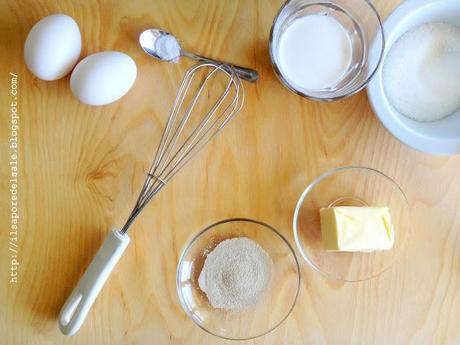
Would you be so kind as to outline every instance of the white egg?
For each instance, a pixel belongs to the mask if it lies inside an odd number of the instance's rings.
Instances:
[[[70,72],[78,60],[81,52],[81,35],[77,24],[73,18],[63,14],[56,14],[45,17],[34,25],[29,33],[25,42],[24,51],[25,62],[30,71],[39,78],[45,80],[56,80],[62,78]]]
[[[137,75],[137,68],[135,63],[132,58],[123,53],[115,51],[107,51],[93,54],[85,58],[79,62],[73,71],[70,80],[71,89],[74,95],[82,102],[89,105],[104,105],[115,101],[127,93],[134,83]]]

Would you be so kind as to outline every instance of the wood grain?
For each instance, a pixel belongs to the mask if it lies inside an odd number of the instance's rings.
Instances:
[[[2,52],[0,59],[2,123],[0,127],[1,166],[0,301],[0,343],[5,344],[220,344],[230,343],[207,334],[192,323],[180,308],[175,289],[175,270],[180,252],[196,232],[212,222],[234,216],[256,218],[279,229],[292,243],[291,222],[295,202],[306,184],[325,170],[341,165],[362,164],[379,169],[396,179],[408,194],[413,214],[414,236],[404,258],[392,269],[377,279],[360,284],[339,284],[326,281],[303,263],[301,294],[292,315],[274,332],[246,344],[460,344],[460,157],[436,157],[416,152],[401,144],[387,132],[373,115],[364,92],[343,101],[325,104],[308,101],[288,92],[276,79],[269,62],[267,43],[270,26],[282,0],[260,1],[154,1],[142,0],[132,1],[8,0],[0,2],[0,32]],[[152,155],[182,73],[189,64],[185,61],[172,65],[151,60],[137,46],[137,36],[145,28],[158,27],[174,32],[185,45],[201,53],[255,68],[261,73],[260,82],[246,86],[247,101],[244,109],[230,125],[154,199],[135,224],[131,233],[133,240],[78,334],[70,338],[60,335],[56,320],[59,309],[110,229],[123,223],[135,198]],[[102,50],[121,50],[132,56],[138,65],[138,78],[132,90],[121,100],[105,107],[90,107],[79,103],[70,93],[68,77],[56,82],[45,82],[34,78],[23,64],[22,51],[27,32],[41,17],[58,12],[67,13],[77,20],[83,36],[83,56]],[[19,236],[19,278],[17,284],[8,284],[10,270],[8,245],[9,209],[9,71],[18,74],[20,123],[19,170],[20,229]],[[378,0],[377,5],[384,17],[398,4],[399,0]]]

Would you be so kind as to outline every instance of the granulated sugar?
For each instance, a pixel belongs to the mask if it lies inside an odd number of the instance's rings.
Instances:
[[[432,121],[439,120],[453,113],[460,108],[460,27],[446,23],[439,22],[437,23],[427,23],[406,32],[394,43],[384,61],[383,72],[383,84],[385,92],[391,104],[401,113],[417,121]]]
[[[270,281],[272,268],[272,262],[270,256],[254,241],[245,237],[240,237],[222,241],[207,257],[199,277],[199,285],[201,290],[205,292],[212,307],[235,311],[240,311],[254,305],[260,298],[263,294]]]

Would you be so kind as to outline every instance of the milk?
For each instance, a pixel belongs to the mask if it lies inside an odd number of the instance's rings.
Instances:
[[[312,14],[295,19],[285,30],[281,35],[279,42],[278,56],[281,73],[287,80],[298,88],[308,90],[316,90],[332,87],[340,81],[344,76],[351,63],[352,47],[350,38],[344,27],[333,17],[323,14]]]

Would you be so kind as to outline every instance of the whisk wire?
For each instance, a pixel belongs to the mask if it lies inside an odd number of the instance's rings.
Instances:
[[[200,135],[204,135],[211,129],[213,124],[210,125],[204,133],[202,133],[208,123],[210,122],[218,108],[224,99],[228,94],[230,86],[228,85],[225,91],[219,98],[212,108],[210,109],[188,137],[175,153],[172,158],[168,157],[168,162],[163,171],[171,166],[175,167],[174,163],[182,161],[184,157],[190,153],[190,149],[194,146],[195,143],[201,139]],[[191,110],[187,110],[187,119],[189,116],[189,112],[194,109],[189,109]],[[201,95],[202,89],[201,87],[197,96]],[[207,81],[207,80],[202,84],[202,88]],[[195,98],[193,104],[196,105],[196,100]],[[215,71],[211,72],[215,74]]]
[[[140,194],[135,207],[141,206],[145,201],[146,191],[153,188],[153,184],[159,180],[163,182],[164,186],[167,183],[157,175],[157,171],[164,156],[164,152],[169,148],[171,142],[174,138],[174,134],[171,138],[171,133],[173,133],[174,127],[179,109],[178,105],[183,103],[186,94],[183,90],[187,90],[194,78],[190,78],[192,70],[188,70],[185,75],[179,87],[178,93],[171,108],[166,125],[161,137],[160,142],[153,161],[143,187]]]
[[[185,74],[179,86],[178,92],[169,113],[168,118],[152,163],[136,203],[121,232],[126,233],[132,223],[146,205],[167,183],[178,171],[226,125],[241,108],[244,102],[244,90],[240,80],[231,66],[208,63],[203,63],[190,68]],[[192,116],[200,98],[208,86],[213,77],[221,71],[229,79],[221,94],[199,120],[197,124],[190,133],[182,142],[180,139]],[[184,103],[192,84],[200,70],[205,68],[212,69],[206,75],[195,93],[185,107]],[[226,101],[228,97],[232,97],[228,104]]]
[[[215,120],[211,122],[213,116],[228,94],[234,79],[230,79],[225,91],[219,98],[211,109],[205,116],[176,152],[167,165],[164,170],[172,166],[167,176],[167,180],[172,177],[176,170],[179,170],[187,161],[187,156],[191,156],[207,143],[206,136],[211,132],[210,139],[219,130],[222,128],[224,123],[227,123],[230,118],[226,118],[228,110],[231,106],[231,105],[236,103],[236,99],[233,100]],[[216,125],[223,119],[225,119],[221,125]],[[214,129],[215,133],[211,133],[212,129]],[[235,106],[233,110],[237,109]],[[215,71],[211,72],[215,74]]]

